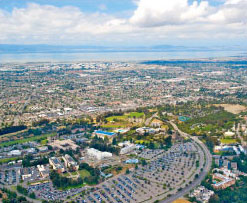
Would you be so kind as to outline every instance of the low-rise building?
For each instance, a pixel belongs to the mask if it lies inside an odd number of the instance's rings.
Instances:
[[[109,158],[112,157],[112,153],[108,152],[102,152],[96,149],[92,148],[88,148],[87,151],[88,156],[95,158],[98,160],[101,160],[105,158]]]
[[[212,195],[214,195],[214,191],[209,190],[203,186],[200,186],[197,188],[191,193],[190,194],[189,196],[191,197],[195,197],[197,201],[204,202],[202,203],[207,203]]]
[[[9,152],[8,155],[9,156],[21,156],[22,155],[22,151],[18,150],[13,150]]]
[[[104,139],[105,137],[109,137],[107,138],[112,139],[115,135],[116,137],[116,133],[112,132],[108,132],[99,130],[95,130],[97,131],[94,131],[93,135],[95,136],[99,136],[97,137]]]
[[[132,144],[128,145],[124,147],[120,150],[120,155],[126,154],[131,152],[136,149],[136,148],[135,144]]]
[[[138,164],[139,162],[139,160],[137,159],[129,159],[124,162],[127,164]]]
[[[32,175],[30,168],[22,168],[20,171],[21,176],[22,180],[24,180],[30,178]]]
[[[66,166],[66,167],[71,168],[74,170],[78,170],[79,169],[79,165],[77,163],[70,155],[66,154],[66,155],[62,157]]]
[[[212,185],[214,188],[215,189],[224,189],[228,187],[230,187],[230,186],[235,184],[235,179],[227,177],[227,176],[217,173],[216,173],[214,174],[213,175],[213,179],[216,180],[220,180],[219,182],[215,183]]]
[[[136,132],[139,134],[144,135],[145,133],[150,134],[154,134],[159,132],[161,130],[159,129],[155,129],[147,127],[144,127],[136,129]]]
[[[47,146],[43,146],[38,148],[39,152],[44,153],[42,152],[47,152],[48,151],[48,147]]]
[[[49,159],[49,163],[52,167],[54,171],[55,169],[58,173],[62,173],[65,172],[65,169],[63,165],[60,160],[56,157],[53,157]]]
[[[49,167],[47,167],[43,165],[37,165],[37,167],[41,177],[44,178],[48,178],[49,176]]]

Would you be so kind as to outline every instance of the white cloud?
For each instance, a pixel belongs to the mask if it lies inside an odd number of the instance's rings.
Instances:
[[[212,13],[213,9],[206,0],[199,3],[195,0],[192,5],[188,4],[188,0],[141,0],[137,3],[138,7],[134,13],[134,14],[130,20],[131,23],[142,26],[154,26],[171,25],[184,23],[188,23],[196,21],[203,21],[206,16]]]
[[[246,25],[247,27],[247,5],[247,1],[245,0],[226,0],[225,4],[220,7],[217,12],[216,12],[208,17],[210,22],[221,23],[229,24],[234,23],[242,23]]]
[[[0,10],[0,39],[10,40],[26,39],[31,41],[39,39],[42,41],[56,40],[63,39],[72,39],[85,42],[87,40],[91,37],[109,32],[118,32],[126,29],[125,20],[123,19],[118,19],[112,16],[101,13],[84,13],[76,7],[63,7],[61,8],[47,5],[43,6],[36,4],[30,4],[25,8],[15,8],[10,14]]]
[[[86,13],[75,7],[58,7],[46,5],[30,4],[24,8],[16,8],[11,12],[0,10],[0,43],[55,43],[78,44],[96,44],[127,43],[132,44],[138,42],[156,42],[163,43],[163,40],[187,38],[193,39],[232,38],[247,38],[247,0],[224,0],[224,3],[216,7],[209,4],[209,1],[205,1],[189,3],[187,0],[136,0],[137,7],[133,14],[129,19],[119,18],[108,14],[100,13]]]
[[[139,0],[137,3],[138,7],[135,11],[133,16],[131,17],[130,21],[132,24],[144,27],[155,26],[160,26],[181,24],[202,23],[237,23],[239,22],[246,23],[247,19],[247,0],[225,0],[224,4],[217,7],[210,6],[209,1],[202,1],[199,3],[195,0],[191,5],[188,0]]]
[[[174,34],[180,38],[198,38],[223,37],[227,38],[232,37],[247,37],[247,0],[225,0],[222,4],[215,6],[210,5],[209,1],[200,1],[200,3],[196,0],[191,3],[187,0],[136,0],[137,8],[129,21],[134,26],[135,26],[152,30],[156,27],[160,27],[161,32],[165,34],[169,33]]]

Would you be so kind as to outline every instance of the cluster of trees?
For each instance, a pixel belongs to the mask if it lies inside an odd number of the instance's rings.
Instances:
[[[41,119],[41,120],[33,122],[32,125],[35,127],[44,125],[49,124],[50,121],[47,119]]]
[[[42,130],[37,128],[38,129],[30,129],[28,130],[28,134],[35,134],[33,135],[37,136],[42,134]]]
[[[36,197],[35,193],[33,192],[29,194],[27,189],[21,186],[22,185],[17,185],[17,191],[22,194],[26,196],[29,196],[30,198],[35,199]]]
[[[209,202],[210,203],[219,203],[238,202],[247,202],[247,192],[246,194],[247,188],[247,177],[242,177],[244,176],[240,177],[240,181],[237,181],[235,185],[231,187],[221,190],[215,191],[216,195],[212,196]]]
[[[100,151],[105,151],[113,153],[118,155],[120,151],[120,149],[116,147],[111,145],[112,144],[108,144],[108,140],[106,139],[98,138],[96,135],[91,142],[89,146],[92,148],[98,149]]]
[[[49,159],[45,157],[41,157],[41,158],[37,160],[33,160],[33,156],[32,155],[29,155],[25,156],[22,162],[23,167],[28,167],[40,165],[44,165],[49,163]]]
[[[191,133],[199,131],[210,131],[215,134],[217,130],[224,128],[225,129],[231,129],[234,123],[239,121],[239,120],[234,114],[227,112],[223,110],[220,110],[216,113],[212,113],[208,115],[201,117],[194,118],[181,124],[180,123],[180,128],[184,131],[191,134]],[[197,130],[195,129],[191,129],[191,125],[192,126],[199,123],[202,123],[206,125],[206,127],[202,127]]]
[[[77,180],[75,180],[65,177],[54,171],[53,170],[50,174],[50,178],[52,181],[53,185],[57,187],[58,188],[66,189],[67,187],[74,186],[79,186],[83,184],[83,182],[82,178],[79,177]]]
[[[91,185],[98,184],[100,180],[100,170],[98,168],[94,168],[90,166],[86,163],[81,163],[79,166],[79,170],[87,170],[90,174],[91,175],[87,177],[83,180],[88,184]]]
[[[7,198],[2,199],[2,203],[22,203],[27,202],[27,199],[25,197],[21,196],[17,196],[17,194],[16,193],[9,190],[5,188],[1,188],[1,191],[6,194],[7,194]]]
[[[20,126],[13,126],[7,127],[0,129],[0,135],[9,134],[7,133],[12,133],[20,131],[27,129],[27,126],[22,125]]]
[[[242,153],[241,154],[239,157],[236,157],[232,160],[235,162],[237,162],[238,168],[240,171],[247,173],[247,155],[246,155]]]

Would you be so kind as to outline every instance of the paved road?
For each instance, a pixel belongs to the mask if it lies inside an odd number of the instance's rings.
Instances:
[[[148,126],[152,120],[153,118],[158,117],[158,112],[154,114],[149,118],[145,121],[145,125]]]
[[[240,127],[240,123],[238,123],[238,126],[236,131],[237,133],[238,138],[241,140],[241,144],[245,147],[247,147],[247,142],[245,141],[244,140],[242,136],[241,135],[240,131],[241,131]]]
[[[211,167],[212,161],[212,156],[211,154],[203,142],[200,141],[197,137],[193,137],[179,130],[175,123],[174,123],[170,121],[170,123],[174,128],[175,130],[179,132],[181,136],[188,137],[201,146],[204,151],[206,155],[206,161],[205,166],[203,169],[203,171],[195,181],[187,187],[168,198],[162,201],[162,203],[170,203],[181,197],[190,192],[192,189],[201,184],[201,182],[205,177],[209,171]]]

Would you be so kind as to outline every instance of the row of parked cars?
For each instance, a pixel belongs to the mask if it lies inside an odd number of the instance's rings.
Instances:
[[[13,185],[17,184],[17,182],[19,179],[19,175],[15,169],[11,170],[1,171],[0,174],[0,181],[2,184]]]
[[[81,192],[81,190],[79,189],[71,189],[64,191],[56,190],[52,185],[52,183],[48,182],[44,183],[42,183],[34,185],[30,185],[28,188],[28,192],[35,192],[38,198],[44,199],[47,200],[59,200],[66,199],[67,196],[72,196],[77,194]]]
[[[130,176],[125,175],[121,175],[111,180],[109,180],[102,184],[101,186],[97,187],[95,191],[86,196],[81,202],[90,202],[94,203],[99,202],[103,202],[116,203],[114,202],[121,203],[126,202],[128,203],[137,202],[138,194],[140,191],[143,185],[142,184],[137,178]]]

